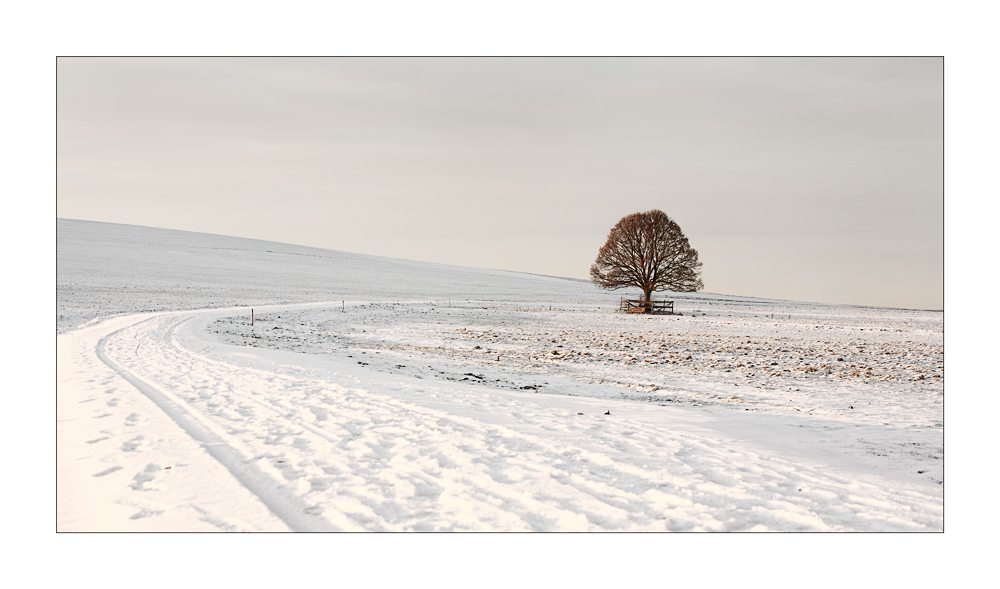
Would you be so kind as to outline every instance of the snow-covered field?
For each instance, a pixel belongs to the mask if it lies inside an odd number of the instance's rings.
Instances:
[[[932,531],[943,530],[943,317],[937,312],[811,304],[701,293],[673,296],[679,316],[636,317],[615,313],[621,292],[603,292],[584,281],[405,261],[237,238],[61,219],[58,223],[58,455],[58,530],[875,530]]]

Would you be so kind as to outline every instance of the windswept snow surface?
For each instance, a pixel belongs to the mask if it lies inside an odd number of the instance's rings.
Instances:
[[[942,316],[932,312],[809,304],[703,294],[673,297],[682,316],[635,317],[615,313],[618,297],[579,281],[387,259],[226,237],[107,224],[59,220],[57,530],[77,530],[678,530],[941,531],[943,526]]]

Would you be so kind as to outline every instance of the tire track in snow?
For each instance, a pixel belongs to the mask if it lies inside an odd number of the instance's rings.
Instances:
[[[361,439],[372,452],[350,453],[342,463],[365,487],[370,487],[372,481],[386,476],[384,465],[376,464],[389,456],[388,448],[395,455],[406,449],[395,448],[401,443],[435,448],[435,455],[441,457],[441,445],[448,446],[443,453],[466,465],[475,465],[488,444],[480,439],[469,448],[477,451],[470,455],[457,458],[464,452],[453,444],[443,443],[452,438],[465,440],[465,446],[480,433],[481,423],[440,412],[427,410],[366,391],[344,390],[339,405],[351,413],[351,423],[365,425],[377,435]],[[561,511],[555,506],[547,505],[540,509],[534,509],[480,473],[469,473],[437,485],[434,474],[428,474],[424,468],[415,469],[410,465],[396,463],[391,465],[390,478],[401,478],[415,487],[418,495],[440,495],[448,486],[453,494],[474,497],[485,503],[519,503],[516,509],[530,525],[528,529],[549,529],[554,520],[539,513]],[[268,401],[257,400],[254,394],[236,392],[230,382],[220,385],[241,398],[261,407],[269,417],[254,415],[256,419],[266,424],[267,431],[284,437],[301,434],[303,430],[308,430],[344,451],[343,439],[291,416],[297,410],[282,404],[300,400],[272,388],[267,392]],[[222,367],[226,379],[240,380],[241,376],[234,374],[232,365],[212,361],[184,351],[174,340],[173,345],[161,350],[160,360],[171,357],[167,365],[186,365],[186,376],[202,382],[215,378],[206,372],[205,367]],[[355,493],[353,498],[361,505],[371,509],[371,514],[355,513],[354,518],[372,529],[392,529],[391,509],[368,493]],[[241,374],[254,374],[256,383],[278,381],[294,387],[303,385],[300,380],[250,369],[240,369]],[[334,383],[316,382],[309,386],[322,388],[329,392],[343,388]],[[179,320],[163,332],[167,340],[173,340],[172,333],[183,323]],[[431,440],[418,434],[432,430],[437,432]],[[563,510],[563,517],[578,518],[580,514]],[[253,383],[245,383],[235,390],[253,388]],[[538,472],[537,477],[548,479],[548,472]],[[495,428],[485,433],[497,439]],[[393,419],[391,415],[407,415],[406,419]],[[359,434],[347,426],[346,431],[352,435]],[[419,439],[415,441],[403,439],[415,435]],[[525,440],[517,440],[523,450]],[[294,448],[285,448],[286,452],[293,452]],[[293,464],[297,460],[280,461]],[[508,522],[501,527],[509,527],[512,522]]]
[[[141,378],[109,358],[106,352],[108,342],[125,331],[160,319],[155,317],[148,320],[115,331],[100,340],[96,348],[98,358],[152,401],[186,432],[203,446],[208,453],[220,463],[245,487],[260,499],[274,515],[295,531],[333,531],[337,529],[324,520],[307,514],[304,506],[297,496],[284,492],[280,485],[276,487],[274,479],[263,472],[234,445],[231,438],[222,433],[201,413],[179,398],[163,389]]]

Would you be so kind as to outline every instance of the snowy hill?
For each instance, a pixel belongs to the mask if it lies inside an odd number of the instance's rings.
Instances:
[[[348,300],[458,299],[479,298],[498,300],[614,300],[586,282],[514,272],[469,268],[380,257],[234,237],[98,222],[58,219],[57,224],[58,253],[57,272],[59,316],[58,327],[65,329],[101,315],[173,309],[261,305],[265,303]]]
[[[57,527],[69,530],[943,530],[943,329],[941,313],[777,301],[701,293],[675,296],[683,316],[636,317],[615,313],[619,294],[604,292],[583,281],[399,260],[223,236],[81,221],[58,220],[58,452]]]
[[[257,305],[294,302],[343,301],[462,300],[524,301],[616,305],[620,297],[638,297],[637,292],[600,290],[587,281],[500,270],[481,269],[373,256],[228,236],[89,221],[57,219],[57,327],[62,331],[101,316],[150,311]],[[677,300],[772,303],[780,301],[704,293],[676,293],[669,296]]]

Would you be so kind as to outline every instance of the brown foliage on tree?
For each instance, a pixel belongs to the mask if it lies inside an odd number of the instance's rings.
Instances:
[[[703,288],[697,251],[691,247],[686,237],[677,224],[661,211],[654,210],[625,216],[612,229],[606,243],[600,250],[596,260],[590,269],[591,280],[600,287],[611,290],[629,287],[637,287],[643,291],[645,301],[650,301],[653,291],[668,290],[676,292],[693,292]]]

